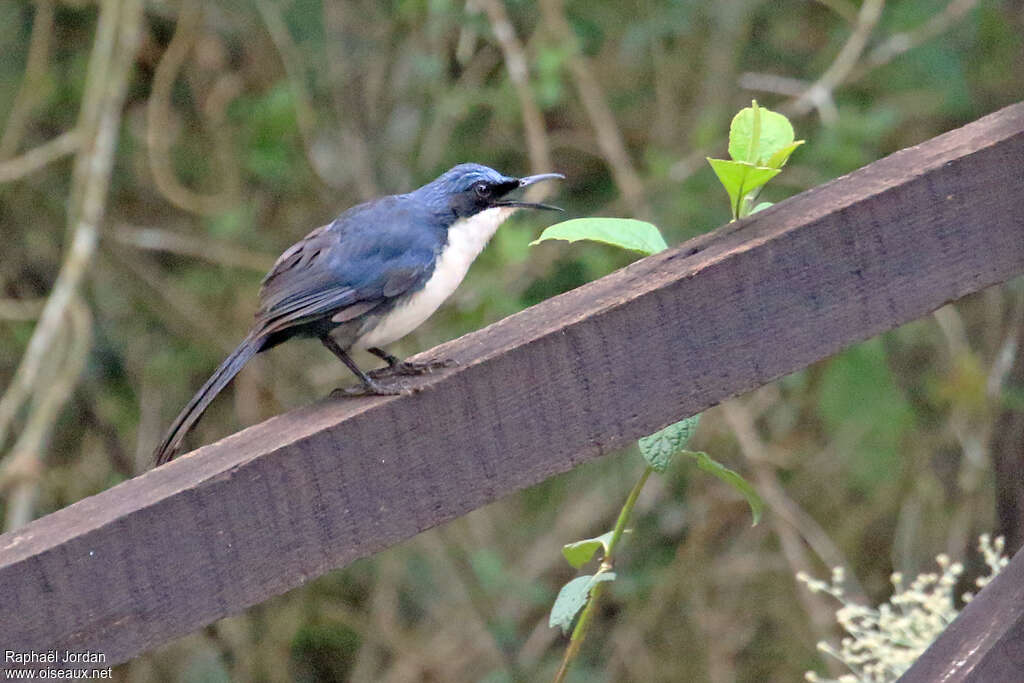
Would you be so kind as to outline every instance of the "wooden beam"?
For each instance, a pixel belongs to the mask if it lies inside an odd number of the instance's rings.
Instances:
[[[456,359],[460,367],[422,380],[422,391],[408,397],[323,401],[264,422],[0,537],[0,594],[3,598],[0,643],[15,650],[95,650],[116,663],[560,472],[629,444],[642,435],[793,371],[963,296],[1024,272],[1024,186],[1018,181],[1024,156],[1024,105],[1020,103],[779,204],[773,208],[649,258],[422,355]]]

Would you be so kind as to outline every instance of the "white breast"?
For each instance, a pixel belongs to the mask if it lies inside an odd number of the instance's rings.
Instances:
[[[456,221],[448,230],[448,243],[439,255],[432,275],[422,290],[411,295],[379,320],[375,326],[355,342],[355,348],[365,348],[385,346],[403,337],[423,323],[454,292],[465,276],[470,266],[505,219],[516,210],[511,207],[496,207],[481,212],[469,218]]]

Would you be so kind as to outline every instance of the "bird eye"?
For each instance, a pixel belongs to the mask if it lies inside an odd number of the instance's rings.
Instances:
[[[489,185],[483,182],[475,184],[475,191],[478,196],[482,198],[488,198],[491,194],[491,189]]]

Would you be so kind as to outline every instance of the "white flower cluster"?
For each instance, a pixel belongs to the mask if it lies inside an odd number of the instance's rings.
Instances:
[[[891,576],[894,594],[890,601],[875,609],[852,602],[846,598],[843,587],[845,575],[842,566],[833,570],[830,582],[815,579],[802,572],[796,575],[797,580],[806,584],[812,592],[829,594],[843,604],[836,614],[837,620],[848,635],[841,640],[838,648],[826,642],[818,642],[818,649],[842,662],[853,672],[834,679],[821,678],[816,672],[807,672],[804,679],[813,683],[888,683],[896,681],[957,615],[953,591],[963,569],[961,562],[953,563],[944,553],[935,559],[942,573],[921,574],[907,587],[900,572]],[[1004,541],[1002,536],[992,540],[988,534],[980,536],[978,548],[991,571],[989,575],[976,579],[979,589],[989,583],[1010,560],[1004,556]],[[965,602],[972,598],[971,592],[962,596]]]

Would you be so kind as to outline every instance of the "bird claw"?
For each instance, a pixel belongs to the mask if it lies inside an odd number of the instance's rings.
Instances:
[[[388,396],[409,395],[414,393],[413,389],[403,384],[398,384],[391,386],[385,386],[373,381],[372,384],[357,384],[352,386],[336,388],[330,394],[330,398],[335,399],[349,397],[372,396]]]
[[[390,366],[371,371],[368,375],[373,379],[396,376],[415,376],[432,373],[436,370],[454,367],[458,365],[457,361],[450,359],[439,359],[441,360],[419,361],[402,361]]]

